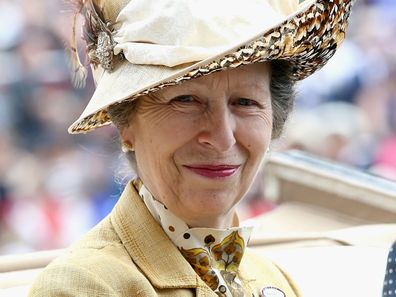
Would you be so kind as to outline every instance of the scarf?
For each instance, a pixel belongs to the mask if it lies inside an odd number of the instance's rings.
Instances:
[[[235,296],[240,297],[245,296],[244,292],[247,290],[241,281],[238,272],[240,263],[253,228],[249,226],[239,227],[233,227],[224,229],[206,228],[191,228],[182,220],[175,215],[163,204],[155,199],[139,178],[133,181],[133,183],[149,211],[181,253],[200,277],[217,295],[231,297]]]

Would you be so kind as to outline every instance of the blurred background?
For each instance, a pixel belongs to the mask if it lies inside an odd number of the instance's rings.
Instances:
[[[79,115],[93,92],[92,77],[88,79],[87,87],[81,90],[74,89],[71,85],[67,59],[64,53],[64,42],[69,39],[71,23],[61,0],[0,0],[0,255],[66,247],[108,214],[118,198],[128,174],[125,163],[120,154],[118,138],[115,129],[107,127],[86,135],[70,136],[66,129]],[[300,149],[328,159],[334,160],[396,181],[396,0],[358,0],[352,15],[347,39],[335,56],[324,68],[298,86],[298,98],[295,109],[282,138],[273,145],[272,151]],[[250,217],[268,210],[272,207],[260,201],[261,184],[259,179],[241,208],[244,217]]]

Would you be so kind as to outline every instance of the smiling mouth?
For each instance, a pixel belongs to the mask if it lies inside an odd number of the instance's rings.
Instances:
[[[199,175],[209,178],[216,179],[229,177],[235,174],[239,168],[241,166],[239,165],[188,165],[190,166],[185,165],[184,167],[190,170]]]

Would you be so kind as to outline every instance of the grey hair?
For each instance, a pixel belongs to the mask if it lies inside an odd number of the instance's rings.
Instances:
[[[270,84],[271,100],[273,115],[272,139],[276,139],[280,137],[287,119],[292,110],[295,96],[294,88],[295,82],[292,78],[292,68],[289,62],[282,60],[275,60],[270,62],[271,64],[271,80]],[[135,100],[133,101],[128,101],[110,106],[107,111],[111,120],[118,130],[120,131],[129,126],[130,120],[137,108],[139,100]],[[136,172],[137,168],[135,154],[132,150],[125,153],[125,155],[132,167]]]
[[[130,123],[130,120],[137,108],[139,99],[132,101],[128,101],[116,104],[109,107],[107,111],[110,118],[112,122],[116,127],[119,132],[128,127]],[[137,172],[137,164],[135,155],[135,151],[128,150],[123,153],[128,162],[134,171]]]
[[[295,84],[295,81],[292,77],[293,69],[289,62],[282,60],[275,60],[271,62],[271,80],[270,84],[271,100],[273,115],[273,120],[272,139],[278,139],[281,135],[285,124],[293,108],[295,99],[295,92],[294,88]]]

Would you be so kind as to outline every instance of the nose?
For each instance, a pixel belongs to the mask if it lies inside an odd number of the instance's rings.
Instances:
[[[219,152],[225,152],[229,150],[236,142],[235,134],[236,124],[236,120],[234,116],[227,106],[223,106],[221,107],[215,108],[208,112],[206,116],[202,120],[200,132],[198,136],[198,142]]]

